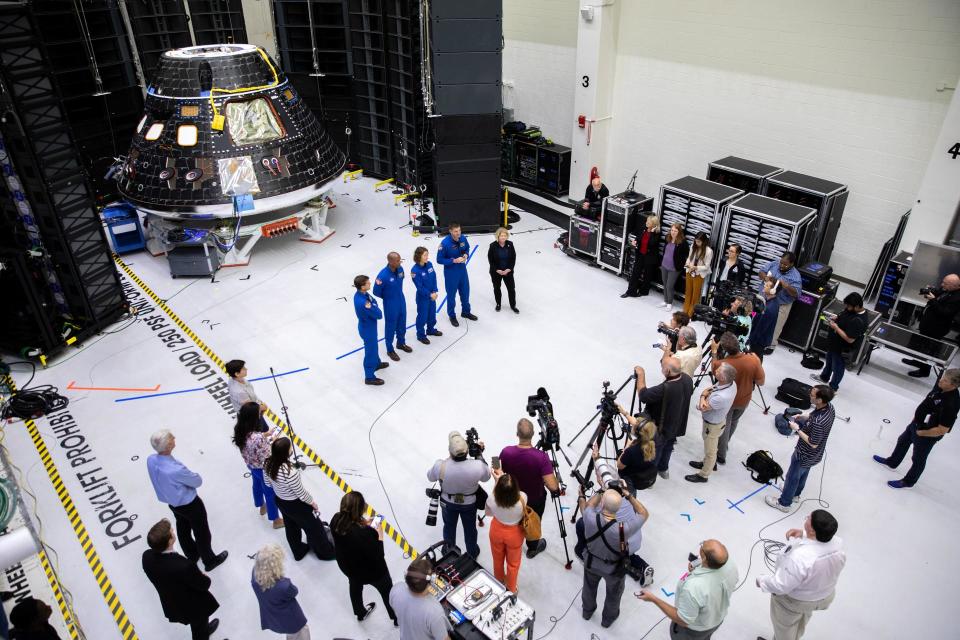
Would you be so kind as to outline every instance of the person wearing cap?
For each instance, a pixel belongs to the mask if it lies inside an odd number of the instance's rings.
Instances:
[[[456,545],[457,523],[459,519],[463,524],[466,552],[474,558],[478,558],[480,550],[477,540],[477,526],[476,521],[478,508],[477,497],[479,483],[490,479],[491,473],[486,461],[481,458],[468,460],[468,444],[457,430],[449,433],[448,442],[449,457],[445,459],[438,459],[427,473],[428,481],[439,482],[441,494],[440,501],[443,523],[443,540],[450,545]],[[478,442],[482,452],[485,444]]]
[[[581,204],[581,215],[589,214],[589,217],[599,218],[603,199],[610,195],[609,190],[603,183],[600,177],[597,167],[592,167],[590,175],[590,182],[585,191],[585,196]]]

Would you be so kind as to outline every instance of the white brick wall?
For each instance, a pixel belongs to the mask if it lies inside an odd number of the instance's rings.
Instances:
[[[505,43],[503,55],[503,79],[505,83],[512,83],[512,87],[505,84],[503,91],[504,107],[514,108],[514,118],[526,123],[539,125],[544,134],[559,144],[570,146],[572,129],[574,122],[574,95],[576,47],[508,39]]]
[[[893,0],[870,2],[850,0],[809,0],[805,2],[729,0],[723,2],[632,0],[621,5],[620,48],[617,62],[613,132],[607,165],[608,183],[615,190],[639,167],[638,188],[655,195],[660,184],[684,175],[705,176],[707,162],[732,154],[848,184],[851,190],[832,263],[838,274],[865,282],[883,242],[893,233],[896,220],[913,202],[951,95],[935,91],[936,82],[952,83],[960,73],[960,3],[955,0]]]

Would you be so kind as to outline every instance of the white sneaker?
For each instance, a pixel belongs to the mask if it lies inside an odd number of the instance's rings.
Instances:
[[[780,511],[784,513],[790,513],[792,507],[780,505],[778,498],[771,496],[765,496],[764,500],[767,505]]]

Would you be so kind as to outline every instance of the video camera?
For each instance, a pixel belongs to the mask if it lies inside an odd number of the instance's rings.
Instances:
[[[483,450],[479,442],[479,436],[476,428],[466,429],[465,436],[468,448],[468,455],[473,458],[478,459],[482,456],[482,452]]]
[[[722,312],[710,306],[701,304],[694,305],[694,313],[691,320],[703,322],[709,326],[712,333],[721,334],[728,331],[736,336],[741,336],[749,334],[749,327],[743,325],[734,317],[725,316]]]
[[[545,450],[560,446],[560,434],[559,427],[553,415],[553,410],[549,395],[544,387],[538,387],[536,395],[528,396],[526,411],[530,417],[536,416],[541,434],[540,447]]]
[[[662,322],[658,323],[657,332],[662,334],[666,336],[675,343],[677,341],[679,334],[679,329],[673,329],[668,325]]]
[[[932,285],[930,286],[926,286],[920,289],[919,293],[921,296],[925,296],[929,294],[935,294],[937,287]]]
[[[604,381],[602,395],[600,403],[597,408],[601,413],[600,421],[601,425],[607,428],[611,425],[613,420],[619,413],[616,401],[616,392],[609,389],[610,385],[610,381]]]

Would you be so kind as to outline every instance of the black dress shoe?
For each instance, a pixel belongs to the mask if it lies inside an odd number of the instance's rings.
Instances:
[[[428,345],[430,344],[430,340],[425,337],[421,337],[423,338],[417,338],[418,341],[423,344]]]
[[[439,337],[443,335],[441,331],[435,329],[427,332],[427,335]]]
[[[394,351],[390,351],[386,353],[388,354],[387,355],[391,360],[395,361],[399,361],[400,359],[399,355]]]
[[[207,627],[207,635],[211,635],[215,632],[219,625],[219,619],[215,618],[215,619],[209,621]]]
[[[619,296],[622,298],[626,298],[631,297],[629,293],[624,293]]]
[[[704,483],[708,482],[708,479],[698,474],[691,474],[685,476],[685,480],[695,483]]]
[[[476,321],[478,320],[477,316],[471,313],[461,313],[461,316],[467,319],[472,321]]]
[[[454,316],[450,316],[450,320],[451,324],[455,327],[459,327],[459,323],[456,317]]]
[[[365,607],[365,612],[361,615],[357,616],[358,621],[364,621],[372,612],[376,607],[376,603],[367,603]]]
[[[499,312],[501,310],[501,306],[500,304],[496,304],[495,309],[495,311]]]
[[[384,384],[384,381],[382,379],[375,377],[365,379],[365,384],[375,386],[379,386]],[[297,558],[298,560],[301,558]]]
[[[723,457],[718,456],[717,459],[717,463],[721,465],[725,465],[726,461],[727,460]]]
[[[900,360],[903,363],[912,366],[920,366],[922,363],[914,359],[908,358],[904,358]]]
[[[389,363],[385,362],[380,362],[377,366],[375,370],[380,370],[390,367]]]
[[[930,371],[917,370],[908,372],[908,375],[915,378],[924,378],[930,376]]]
[[[412,348],[406,344],[401,344],[403,345],[397,344],[397,348],[407,353],[409,353],[414,352]]]
[[[702,461],[690,461],[689,464],[692,468],[698,469],[702,469],[703,465]],[[713,468],[714,471],[718,470],[717,469],[717,465],[715,464]]]
[[[519,313],[519,309],[515,306],[512,306],[511,308],[514,312],[518,314]]]
[[[210,563],[204,563],[204,569],[206,572],[210,572],[220,565],[227,559],[228,555],[228,551],[224,551],[217,555],[216,555]]]

